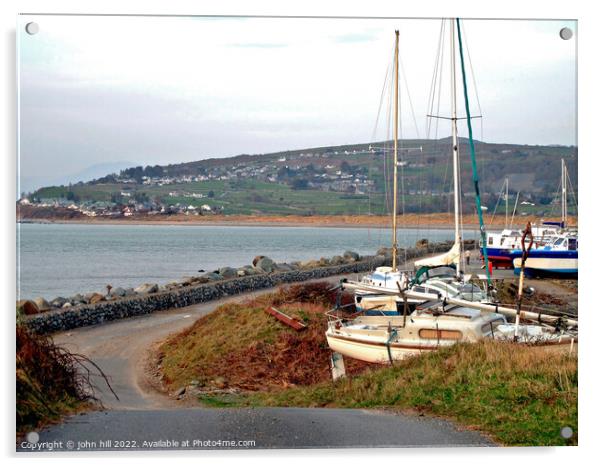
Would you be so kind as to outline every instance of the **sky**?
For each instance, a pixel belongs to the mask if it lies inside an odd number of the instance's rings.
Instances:
[[[129,166],[177,163],[208,158],[384,140],[387,136],[384,105],[377,122],[383,84],[393,57],[394,29],[400,29],[401,89],[401,138],[426,137],[428,105],[441,28],[441,19],[344,19],[45,16],[19,16],[18,30],[19,142],[20,191],[29,191],[41,186],[100,176]],[[475,122],[475,137],[490,142],[576,145],[576,38],[561,40],[559,30],[568,26],[576,33],[575,21],[464,20],[462,32],[467,51],[468,80],[472,114],[484,116]],[[439,115],[450,116],[449,32],[445,31]],[[440,120],[438,131],[427,134],[430,138],[449,136],[449,125]],[[37,35],[26,34],[25,25],[33,20],[40,26]],[[466,124],[460,124],[460,135],[466,135]]]

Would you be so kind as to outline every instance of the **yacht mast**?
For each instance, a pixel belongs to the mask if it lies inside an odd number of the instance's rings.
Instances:
[[[399,47],[399,31],[395,30],[395,37],[394,74],[394,101],[394,140],[393,163],[393,195],[392,218],[392,270],[397,271],[397,253],[398,249],[397,240],[397,217],[398,165],[398,102],[398,91],[399,65],[398,61]]]
[[[455,27],[454,20],[450,18],[451,50],[450,54],[451,58],[451,90],[452,106],[451,110],[452,114],[452,139],[453,161],[454,195],[454,200],[455,244],[458,244],[460,248],[460,258],[456,271],[456,275],[460,278],[462,266],[462,241],[460,231],[460,205],[459,192],[460,188],[459,183],[459,153],[457,127],[456,76],[455,57]]]
[[[561,215],[562,219],[563,227],[566,227],[567,223],[567,196],[566,169],[565,160],[561,158]]]
[[[509,228],[508,227],[508,214],[509,198],[508,200],[509,194],[509,181],[508,177],[506,177],[505,182],[506,187],[505,192],[505,229]]]

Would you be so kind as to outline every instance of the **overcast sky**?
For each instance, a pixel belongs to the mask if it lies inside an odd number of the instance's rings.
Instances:
[[[400,29],[400,52],[418,128],[417,135],[404,82],[402,86],[402,137],[424,137],[429,92],[440,32],[441,20],[296,19],[20,16],[18,25],[20,114],[20,162],[22,191],[100,171],[95,177],[126,165],[166,164],[217,157],[385,139],[386,130],[374,131],[384,77],[392,58],[394,29]],[[563,41],[558,34],[565,25],[575,30],[575,23],[564,21],[486,21],[468,20],[463,23],[481,109],[479,111],[473,81],[470,77],[472,113],[483,113],[482,130],[478,121],[475,136],[489,142],[576,145],[576,39]],[[449,113],[449,81],[443,81],[440,114]],[[34,20],[41,28],[36,35],[27,35],[24,25]],[[440,123],[438,138],[449,134],[446,124]],[[466,134],[464,123],[459,130]]]

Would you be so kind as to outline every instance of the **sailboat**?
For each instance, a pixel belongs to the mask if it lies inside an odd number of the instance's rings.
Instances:
[[[517,315],[516,309],[468,299],[462,292],[443,294],[433,286],[436,277],[428,277],[429,271],[439,267],[455,266],[453,277],[445,276],[446,283],[459,285],[466,284],[463,280],[458,266],[461,262],[462,244],[459,225],[458,186],[458,150],[455,87],[455,66],[452,66],[453,93],[452,98],[452,134],[456,191],[455,202],[456,225],[454,246],[447,253],[414,263],[420,269],[412,279],[406,271],[399,270],[398,263],[397,226],[398,106],[399,31],[395,31],[394,77],[395,81],[395,94],[393,167],[394,171],[392,225],[392,266],[378,268],[358,281],[347,281],[342,283],[342,289],[354,290],[357,315],[349,320],[336,309],[327,314],[329,319],[326,337],[331,351],[353,358],[369,362],[388,363],[459,342],[473,342],[485,338],[512,338],[516,340],[543,343],[563,343],[576,340],[573,332],[553,332],[549,326],[521,325],[511,326],[505,318]],[[459,18],[450,22],[452,63],[455,63],[455,45],[457,32],[465,93],[466,98],[466,82]],[[522,319],[532,319],[539,316],[542,322],[553,324],[558,320],[558,316],[548,316],[522,312]],[[475,175],[478,213],[482,225],[482,217],[478,187],[478,180]],[[474,157],[468,102],[465,98],[466,107],[472,153]],[[568,319],[565,324],[571,329],[577,328],[577,321]]]

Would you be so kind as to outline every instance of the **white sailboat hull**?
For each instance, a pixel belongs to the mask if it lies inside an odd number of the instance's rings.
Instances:
[[[343,355],[351,358],[367,362],[384,364],[390,362],[390,358],[395,361],[403,360],[403,359],[436,349],[437,348],[427,346],[421,347],[402,347],[398,345],[390,345],[390,356],[385,343],[372,341],[363,341],[353,338],[327,334],[327,342],[332,351],[338,352]]]
[[[578,258],[534,257],[528,257],[525,264],[525,268],[544,272],[562,274],[574,274],[578,273]],[[517,258],[512,262],[516,270],[520,270],[521,262],[521,258]]]

